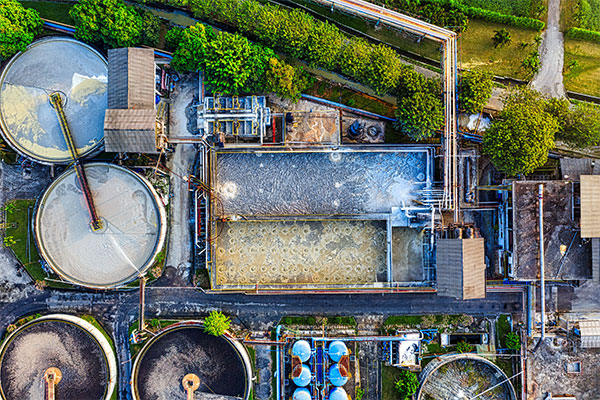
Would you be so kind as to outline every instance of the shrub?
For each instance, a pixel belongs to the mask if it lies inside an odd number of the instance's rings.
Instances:
[[[396,118],[395,127],[401,132],[407,135],[414,140],[421,140],[426,139],[434,135],[436,131],[443,127],[444,121],[443,105],[440,97],[430,91],[419,91],[409,96],[398,97],[398,107],[395,113]]]
[[[569,38],[576,39],[591,41],[600,43],[600,32],[594,31],[573,27],[566,31],[565,36]]]
[[[143,27],[143,20],[135,8],[124,4],[121,0],[81,0],[70,9],[69,14],[75,22],[75,26],[76,30],[75,37],[81,40],[98,45],[104,45],[110,48],[135,46],[141,43]]]
[[[504,337],[504,341],[507,348],[512,350],[519,351],[521,347],[521,343],[519,335],[513,332],[508,332]]]
[[[449,1],[431,0],[429,1],[425,0],[421,1],[417,0],[377,0],[375,2],[408,14],[417,16],[437,26],[444,26],[457,31],[463,31],[467,28],[468,18],[465,13],[460,10],[459,5],[454,2]]]
[[[462,314],[458,316],[457,321],[458,325],[463,326],[468,326],[472,324],[474,320],[474,318],[470,315],[464,314]]]
[[[28,45],[32,42],[35,36],[41,32],[43,23],[37,11],[29,8],[24,8],[18,1],[12,0],[0,0],[0,58],[8,58],[20,51],[24,51]]]
[[[143,29],[141,33],[141,43],[147,46],[156,47],[158,43],[160,38],[161,24],[160,19],[150,12],[148,11],[142,13],[142,23]]]
[[[357,389],[356,387],[356,397],[355,395],[356,400],[362,400],[363,396],[364,396],[365,392],[362,388],[358,387]]]
[[[557,138],[563,141],[572,147],[579,148],[586,148],[600,144],[600,108],[595,105],[587,103],[578,103],[570,108],[568,108],[568,101],[563,99],[563,105],[567,103],[567,108],[566,113],[564,109],[560,112],[550,110],[549,112],[556,117],[559,123]]]
[[[473,351],[473,349],[471,345],[464,341],[460,341],[462,342],[458,342],[456,346],[456,351],[460,353],[467,353]]]
[[[204,323],[204,332],[214,336],[219,336],[223,335],[226,330],[229,329],[231,321],[229,317],[225,316],[222,312],[218,311],[211,311],[208,317],[205,318]]]
[[[539,70],[541,62],[540,61],[539,55],[537,50],[533,50],[522,60],[521,67],[524,68],[528,76],[533,76]]]
[[[502,29],[494,31],[494,37],[493,35],[492,40],[494,43],[494,47],[496,48],[500,47],[501,48],[505,46],[509,43],[511,42],[511,34],[504,28],[502,28]]]
[[[416,374],[410,371],[406,370],[401,370],[399,375],[399,379],[396,381],[394,386],[400,397],[400,400],[406,400],[411,398],[416,392],[418,388],[419,383]]]
[[[296,100],[300,98],[301,93],[308,85],[309,80],[303,70],[295,68],[292,66],[280,60],[275,57],[271,57],[268,62],[269,63],[266,72],[265,90],[274,92],[280,96]]]
[[[459,92],[458,97],[460,106],[468,113],[476,113],[481,111],[491,96],[494,84],[493,83],[493,77],[491,73],[480,70],[472,70],[470,71],[466,71],[462,74],[462,78],[459,85]]]
[[[485,21],[526,28],[533,29],[537,31],[543,30],[545,26],[545,23],[536,19],[525,17],[519,17],[505,14],[474,7],[464,7],[464,6],[459,9],[470,18],[476,18],[485,20]]]

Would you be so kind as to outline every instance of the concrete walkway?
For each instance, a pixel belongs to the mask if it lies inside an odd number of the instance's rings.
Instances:
[[[559,31],[560,9],[560,0],[549,0],[548,5],[548,15],[547,28],[543,35],[543,38],[539,49],[541,66],[532,83],[532,87],[547,96],[554,97],[566,97],[563,81],[564,43],[563,33]]]

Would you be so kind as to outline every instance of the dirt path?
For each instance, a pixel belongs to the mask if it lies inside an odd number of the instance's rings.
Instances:
[[[548,15],[547,28],[543,35],[543,38],[539,49],[541,66],[532,83],[532,87],[545,95],[553,97],[566,97],[563,81],[564,45],[563,33],[559,31],[560,9],[560,0],[549,0],[548,7]]]

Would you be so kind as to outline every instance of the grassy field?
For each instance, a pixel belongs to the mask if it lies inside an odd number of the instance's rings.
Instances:
[[[41,17],[66,24],[73,25],[74,23],[73,19],[69,16],[68,12],[72,5],[73,4],[68,3],[56,2],[34,1],[21,1],[21,4],[25,7],[34,9],[38,11]]]
[[[49,275],[42,269],[40,261],[41,259],[34,242],[33,232],[29,232],[30,221],[34,210],[35,200],[14,200],[7,203],[6,208],[6,221],[5,238],[11,237],[14,242],[10,247],[15,256],[25,268],[30,276],[36,281],[43,281],[47,278],[58,279],[58,277],[53,275]],[[50,281],[45,282],[49,287],[60,288],[72,288],[68,284]]]
[[[527,72],[521,67],[522,60],[532,51],[538,49],[534,39],[539,33],[529,29],[507,26],[479,20],[470,20],[467,31],[462,34],[459,41],[459,60],[462,61],[461,67],[466,69],[479,68],[489,71],[495,75],[526,79]],[[510,43],[502,48],[494,48],[492,39],[495,30],[506,29],[511,35],[512,39]]]
[[[401,370],[398,368],[382,365],[381,380],[382,378],[381,400],[397,400],[399,397],[397,392],[394,387],[395,382],[399,379],[399,375]]]
[[[565,68],[564,79],[564,83],[567,90],[585,93],[596,96],[600,96],[600,43],[596,43],[585,41],[565,38],[565,57],[564,62]],[[575,61],[577,65],[569,68]]]

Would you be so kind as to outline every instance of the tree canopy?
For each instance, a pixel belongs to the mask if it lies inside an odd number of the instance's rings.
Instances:
[[[75,23],[76,30],[75,37],[89,43],[100,45],[105,45],[110,48],[135,46],[141,43],[143,28],[143,20],[139,13],[133,7],[125,5],[121,0],[81,0],[73,6],[69,12]]]
[[[198,24],[184,29],[173,29],[167,33],[167,41],[174,50],[171,64],[177,71],[204,71],[207,84],[212,90],[222,93],[235,95],[241,93],[268,91],[272,91],[282,96],[297,99],[307,83],[302,70],[295,68],[279,59],[271,49],[251,42],[243,36],[226,32],[214,32],[211,28],[202,24]]]
[[[555,116],[559,124],[559,128],[557,133],[556,138],[564,142],[571,147],[581,148],[585,148],[598,145],[600,142],[600,108],[595,105],[587,103],[577,103],[573,105],[566,99],[552,99],[548,101],[547,110],[551,115]]]
[[[509,332],[505,335],[504,339],[506,347],[509,349],[517,351],[521,349],[521,343],[519,335],[514,332]]]
[[[411,396],[415,394],[418,388],[419,384],[417,376],[413,372],[406,370],[401,370],[399,375],[399,379],[395,383],[395,388],[399,395],[400,395],[399,400],[407,400],[411,398]]]
[[[211,311],[208,317],[205,318],[204,323],[204,331],[209,334],[216,336],[221,336],[229,328],[231,323],[230,318],[219,311]]]
[[[40,34],[43,23],[37,11],[29,8],[24,8],[17,0],[0,0],[0,57],[5,59],[10,57],[20,51],[24,51],[28,45],[32,42],[36,34]]]
[[[420,74],[408,68],[400,80],[399,90],[398,107],[395,113],[397,119],[394,125],[395,128],[415,140],[422,140],[430,137],[434,135],[436,131],[442,128],[444,123],[444,113],[442,100],[440,96],[440,86],[439,81],[428,79],[424,77]]]
[[[528,88],[522,88],[510,93],[506,100],[498,119],[493,121],[483,138],[483,151],[490,156],[494,165],[500,170],[510,176],[521,174],[528,174],[546,163],[549,151],[554,145],[554,138],[559,126],[556,118],[546,111],[546,103],[540,94]]]
[[[479,113],[485,105],[492,94],[493,86],[492,74],[488,72],[480,70],[472,70],[463,72],[459,87],[459,103],[462,109],[469,113]]]

